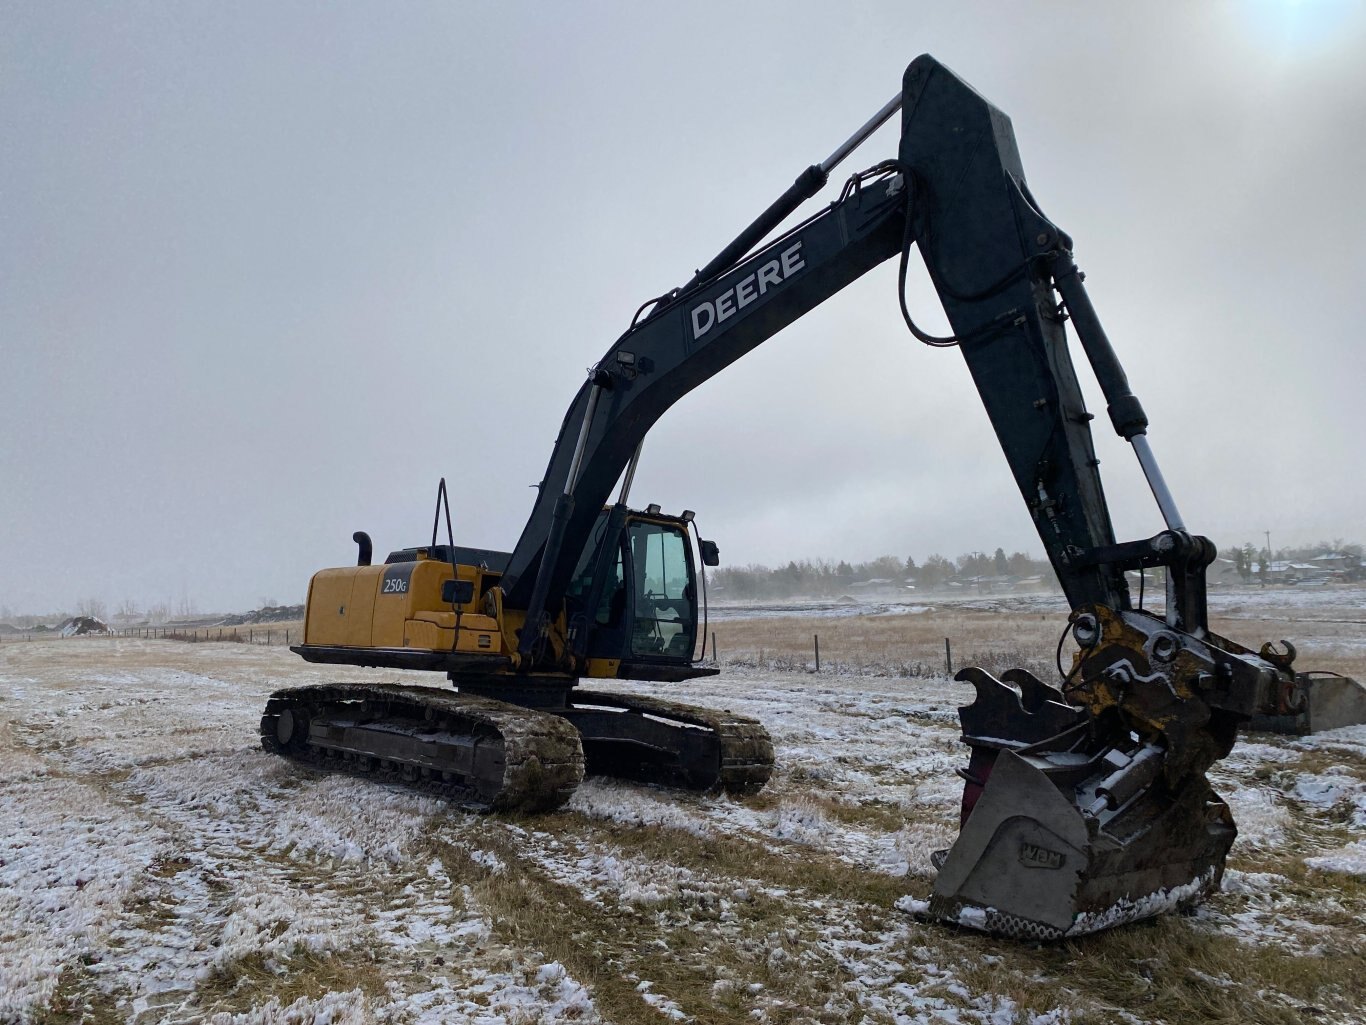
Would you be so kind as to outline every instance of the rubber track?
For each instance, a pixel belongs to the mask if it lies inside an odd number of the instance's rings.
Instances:
[[[281,689],[269,697],[259,730],[264,750],[330,770],[341,769],[372,777],[389,778],[444,797],[462,806],[483,811],[549,811],[566,802],[584,776],[584,757],[577,731],[565,719],[540,711],[443,689],[389,684],[336,684]],[[331,711],[341,715],[351,714],[348,705],[367,701],[374,716],[423,721],[459,734],[491,733],[502,738],[504,765],[503,780],[484,780],[482,788],[467,781],[447,782],[429,774],[404,772],[401,762],[369,771],[361,770],[351,761],[329,756],[313,745],[281,745],[275,728],[280,712],[290,706],[307,708],[312,718]],[[496,794],[490,799],[487,794],[496,787]]]
[[[721,749],[720,775],[714,785],[731,794],[742,795],[758,793],[768,782],[774,766],[774,748],[767,730],[758,720],[726,711],[720,711],[652,698],[605,692],[576,690],[570,693],[571,705],[599,705],[619,708],[708,728],[718,737]]]

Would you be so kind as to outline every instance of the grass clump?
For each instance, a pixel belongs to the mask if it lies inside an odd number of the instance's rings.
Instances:
[[[195,1001],[207,1013],[240,1012],[276,999],[285,1007],[302,997],[317,999],[329,993],[359,989],[367,996],[385,995],[387,976],[384,967],[369,953],[360,949],[319,953],[300,948],[279,959],[253,954],[217,968],[196,988]]]

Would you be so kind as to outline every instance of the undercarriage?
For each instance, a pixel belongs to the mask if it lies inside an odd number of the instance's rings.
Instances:
[[[394,779],[418,786],[472,810],[542,812],[564,805],[587,773],[695,790],[747,794],[760,791],[773,771],[773,746],[761,723],[747,717],[650,698],[543,687],[533,689],[535,700],[517,704],[466,691],[388,684],[337,683],[281,690],[270,696],[261,723],[262,746],[268,751],[322,768]]]

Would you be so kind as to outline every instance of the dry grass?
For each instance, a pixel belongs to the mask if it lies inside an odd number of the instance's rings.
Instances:
[[[1297,610],[1284,614],[1272,614],[1211,616],[1211,629],[1256,651],[1265,641],[1291,640],[1297,651],[1296,668],[1302,671],[1315,670],[1329,670],[1366,681],[1366,627],[1366,613],[1356,613],[1357,617],[1327,618],[1310,617]]]
[[[995,613],[939,608],[920,613],[880,614],[839,617],[781,617],[723,621],[714,627],[723,663],[737,662],[787,668],[806,668],[814,662],[813,635],[819,634],[823,670],[866,671],[890,668],[907,676],[932,676],[945,673],[945,637],[950,640],[954,670],[968,664],[1024,664],[1029,667],[1051,667],[1059,635],[1066,623],[1065,616],[1034,613]]]
[[[241,1012],[266,1004],[274,997],[285,1008],[301,997],[318,998],[332,992],[345,992],[360,988],[367,996],[383,994],[391,974],[373,955],[363,950],[319,954],[299,949],[278,963],[257,955],[239,959],[215,971],[197,986],[194,999],[200,1013],[210,1015],[222,1012]]]
[[[809,1021],[851,979],[846,969],[822,947],[819,915],[802,919],[792,899],[856,901],[870,928],[886,928],[895,914],[890,905],[904,890],[904,881],[869,874],[826,858],[790,859],[764,852],[757,844],[705,840],[685,832],[655,827],[630,828],[599,825],[569,814],[535,819],[534,827],[579,845],[609,844],[624,857],[691,869],[699,887],[642,907],[625,901],[591,899],[577,887],[558,880],[523,855],[512,832],[479,831],[479,846],[496,854],[509,867],[491,874],[454,846],[441,853],[451,878],[470,880],[473,896],[488,911],[501,940],[538,949],[545,958],[561,961],[575,978],[592,988],[597,1007],[609,1021],[626,1022],[654,1019],[637,986],[646,979],[696,1022],[735,1025],[750,1021],[760,992],[774,1022]],[[741,899],[726,899],[744,884],[749,884]]]
[[[33,1025],[123,1025],[127,1015],[119,1010],[115,998],[96,989],[86,973],[74,968],[68,968],[62,972],[48,1005],[37,1010],[32,1020]]]
[[[898,981],[953,1004],[965,995],[996,994],[1015,1003],[1013,1021],[1065,1007],[1076,1023],[1118,1021],[1123,1010],[1149,1021],[1288,1024],[1321,1017],[1348,1021],[1366,1002],[1366,952],[1357,943],[1327,940],[1327,949],[1308,957],[1276,944],[1249,946],[1174,915],[1068,943],[1030,946],[908,921],[890,908],[909,884],[808,851],[798,857],[732,835],[721,842],[668,828],[607,825],[568,813],[536,819],[533,826],[577,851],[607,849],[628,860],[686,868],[699,880],[720,881],[719,893],[741,883],[755,892],[724,910],[693,894],[644,907],[588,895],[526,858],[523,842],[513,831],[499,832],[491,821],[470,838],[502,859],[507,870],[491,874],[460,849],[448,847],[441,853],[453,880],[467,880],[506,942],[534,946],[592,988],[599,1008],[612,1020],[631,1021],[647,1018],[635,980],[648,978],[694,1020],[734,1025],[749,1020],[760,991],[772,1021],[845,1021],[844,1014],[822,1014],[825,1003],[853,980],[846,966],[824,949],[825,908],[843,907],[871,937],[903,925],[906,936],[888,953],[903,965]],[[1302,870],[1290,873],[1287,895],[1318,903],[1341,937],[1357,934],[1353,924],[1366,910],[1358,880],[1348,880],[1330,904],[1322,905],[1324,879],[1309,879]],[[1215,904],[1235,913],[1240,898],[1220,895]],[[953,967],[940,985],[935,965]]]
[[[726,620],[714,625],[722,663],[755,664],[786,670],[810,669],[814,663],[813,635],[819,634],[822,669],[830,671],[877,672],[883,669],[904,676],[933,676],[945,673],[945,638],[950,641],[953,671],[974,664],[995,673],[1020,664],[1046,679],[1055,675],[1056,645],[1068,622],[1065,613],[963,611],[948,605],[917,613],[874,614],[839,617],[781,617]],[[1299,653],[1297,668],[1331,670],[1366,680],[1366,620],[1310,618],[1295,611],[1282,614],[1212,616],[1211,629],[1256,651],[1264,641],[1292,640]],[[1063,652],[1064,667],[1069,664],[1074,647],[1069,637]]]
[[[510,869],[494,874],[470,858],[465,850],[444,845],[439,851],[447,872],[454,881],[468,881],[475,900],[486,910],[501,941],[534,948],[547,959],[561,962],[575,979],[592,989],[596,1006],[611,1020],[631,1021],[648,1017],[651,1013],[630,979],[625,978],[619,965],[636,950],[645,953],[652,981],[668,981],[671,994],[677,984],[689,984],[685,973],[677,972],[678,960],[660,957],[653,943],[659,934],[644,913],[628,907],[607,908],[587,902],[577,890],[553,879],[519,855],[509,835],[490,830],[480,832],[480,847],[497,855]]]
[[[1017,965],[1028,978],[1031,974],[1072,989],[1094,1006],[1126,1009],[1145,1019],[1174,1022],[1249,1023],[1295,1023],[1327,1010],[1350,1014],[1366,1002],[1366,953],[1346,947],[1327,956],[1299,957],[1275,945],[1248,946],[1232,938],[1194,929],[1179,917],[1167,916],[1071,943],[1018,950]],[[1073,1020],[1114,1020],[1093,1012]]]

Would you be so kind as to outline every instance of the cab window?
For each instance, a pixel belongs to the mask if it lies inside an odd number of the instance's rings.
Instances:
[[[692,654],[696,629],[692,577],[686,536],[679,528],[634,520],[629,526],[627,534],[632,572],[632,586],[635,610],[631,642],[632,652],[637,655],[662,655],[687,658]]]

